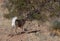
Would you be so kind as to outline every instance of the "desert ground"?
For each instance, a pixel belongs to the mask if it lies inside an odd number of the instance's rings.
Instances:
[[[2,16],[7,13],[8,13],[7,9],[3,7],[3,3],[4,5],[3,1],[5,0],[0,0],[0,41],[60,41],[60,36],[55,35],[57,36],[51,35],[50,29],[49,31],[49,27],[51,27],[51,22],[45,21],[47,22],[42,23],[37,21],[38,20],[34,20],[31,22],[32,21],[27,21],[23,27],[28,29],[28,30],[24,32],[25,31],[21,31],[23,30],[18,28],[18,34],[11,36],[9,36],[12,26],[11,28],[11,20],[6,19]],[[22,32],[20,35],[19,32]]]

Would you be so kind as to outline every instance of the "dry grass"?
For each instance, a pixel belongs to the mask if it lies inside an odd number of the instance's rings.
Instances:
[[[48,21],[43,22],[42,24],[41,20],[39,24],[39,22],[35,20],[31,21],[27,21],[25,25],[24,24],[24,28],[26,28],[30,31],[31,30],[41,30],[35,33],[25,33],[12,36],[14,37],[8,36],[11,30],[10,31],[11,25],[11,20],[6,19],[2,16],[4,15],[6,12],[5,13],[1,12],[6,10],[4,9],[1,10],[1,7],[0,10],[0,14],[1,16],[0,17],[0,41],[60,41],[60,37],[58,37],[60,34],[60,30],[51,30],[52,34],[54,33],[58,35],[58,36],[53,37],[51,36],[50,35],[49,27],[51,26],[50,22]],[[19,32],[21,31],[22,33],[22,30],[18,29],[18,33]],[[46,12],[42,11],[45,13],[42,15],[46,14]],[[49,13],[50,12],[47,13],[48,15]],[[42,10],[44,10],[43,8]],[[41,1],[42,1],[43,0],[41,0]],[[38,2],[38,1],[37,0],[37,2]],[[38,6],[37,5],[37,7],[38,7]],[[4,14],[2,15],[1,14],[2,14]],[[38,16],[39,16],[39,15],[38,14]]]

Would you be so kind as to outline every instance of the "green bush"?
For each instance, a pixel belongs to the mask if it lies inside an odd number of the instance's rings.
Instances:
[[[53,27],[52,28],[56,30],[60,29],[60,21],[57,21],[57,20],[53,22]]]
[[[4,17],[8,19],[11,19],[16,16],[20,19],[23,19],[25,17],[22,15],[17,14],[13,13],[15,14],[4,14]]]
[[[33,13],[32,13],[28,15],[28,19],[33,20],[35,20],[46,21],[48,20],[48,17],[46,15],[39,13],[35,13],[37,12]]]
[[[49,19],[48,18],[54,17],[53,18],[60,16],[60,12],[59,14],[60,10],[60,7],[59,2],[60,1],[56,2],[53,0],[37,0],[39,1],[35,0],[9,0],[8,4],[6,4],[7,9],[9,10],[9,14],[4,14],[4,17],[7,18],[11,18],[15,16],[19,16],[17,17],[23,18],[23,13],[26,14],[23,12],[27,12],[27,13],[31,11],[32,11],[29,15],[29,17],[28,18],[32,20],[34,19],[39,20],[45,21]],[[48,11],[48,13],[47,13],[44,11]],[[42,12],[43,12],[45,13],[43,15]],[[47,18],[47,14],[49,14],[48,16]],[[35,11],[36,10],[38,11]],[[21,15],[22,13],[22,16]],[[20,16],[21,16],[21,17],[20,17]]]
[[[31,13],[31,17],[34,19],[40,20],[41,16],[40,14],[34,14],[36,13],[32,14]]]

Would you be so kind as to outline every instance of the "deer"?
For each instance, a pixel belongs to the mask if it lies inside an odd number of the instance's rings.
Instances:
[[[11,25],[12,25],[11,31],[14,29],[16,34],[17,34],[17,30],[18,28],[21,28],[22,30],[27,31],[27,29],[24,28],[23,27],[26,21],[26,19],[18,19],[18,17],[14,17],[12,18],[12,24]],[[14,28],[15,28],[15,29]]]

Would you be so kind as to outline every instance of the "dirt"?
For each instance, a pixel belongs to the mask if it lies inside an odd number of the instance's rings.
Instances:
[[[24,32],[21,30],[22,33],[20,33],[19,34],[20,30],[17,31],[19,31],[18,34],[14,34],[13,36],[10,35],[9,37],[10,31],[9,33],[10,28],[0,28],[0,41],[60,41],[60,38],[57,36],[50,36],[49,30],[47,29],[49,22],[48,24],[44,23],[46,24],[40,25],[40,27],[37,26],[37,27],[35,25],[34,30],[32,25],[32,29],[27,30],[29,31]],[[39,29],[35,29],[38,28],[41,28]],[[26,23],[25,27],[27,25]],[[29,28],[31,27],[27,27]],[[35,23],[35,22],[34,21],[34,23]],[[36,23],[37,23],[37,22],[36,21]],[[32,23],[31,22],[31,24],[32,24]],[[9,30],[8,31],[8,29],[9,29]],[[37,31],[38,30],[40,31]],[[38,32],[35,32],[36,31]],[[35,27],[36,27],[36,28],[35,28]]]
[[[0,41],[60,41],[60,37],[58,36],[51,36],[50,33],[49,29],[50,25],[50,22],[47,21],[42,24],[40,23],[39,25],[39,22],[35,20],[31,22],[32,21],[27,21],[25,25],[24,24],[24,28],[25,28],[29,31],[23,32],[22,30],[18,29],[18,32],[22,32],[23,33],[14,34],[13,36],[9,35],[11,30],[11,20],[6,19],[2,16],[6,13],[7,13],[7,9],[5,9],[2,7],[1,6],[2,4],[3,6],[3,1],[5,0],[0,0],[0,36]],[[12,30],[12,32],[13,32],[13,31]]]

